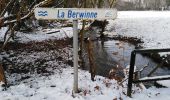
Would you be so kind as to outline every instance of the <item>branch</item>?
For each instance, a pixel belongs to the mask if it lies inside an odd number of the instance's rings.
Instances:
[[[110,4],[110,7],[111,9],[116,0],[112,0]]]
[[[92,3],[93,8],[95,8],[95,2],[92,1],[94,0],[91,0],[91,5]]]
[[[53,0],[45,0],[36,5],[34,7],[29,13],[22,17],[21,18],[20,20],[23,20],[28,18],[32,16],[34,13],[35,8],[40,7],[46,6],[53,3]],[[17,19],[15,19],[13,20],[4,22],[0,27],[9,25],[10,24],[18,22]]]
[[[9,1],[7,5],[0,15],[0,17],[4,16],[5,13],[8,9],[15,1],[16,0],[11,0],[10,3]]]
[[[65,0],[63,0],[58,4],[53,7],[55,8],[64,3]]]
[[[12,37],[14,34],[16,26],[17,28],[18,23],[16,24],[12,27],[12,28],[8,38],[5,40],[4,41],[3,45],[1,49],[2,51],[4,49],[8,42]]]
[[[29,7],[30,10],[33,8],[37,1],[35,0]]]

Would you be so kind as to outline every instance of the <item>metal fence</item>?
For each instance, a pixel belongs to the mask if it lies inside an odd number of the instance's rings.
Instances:
[[[140,50],[135,50],[131,52],[131,54],[130,66],[129,75],[128,85],[127,92],[127,96],[130,96],[131,97],[132,88],[132,84],[135,83],[144,82],[153,81],[162,80],[166,80],[170,79],[170,75],[168,76],[169,75],[163,76],[152,77],[140,79],[136,80],[134,80],[134,69],[136,57],[137,52],[138,53],[142,53],[140,54],[145,53],[153,53],[166,52],[170,52],[170,49],[142,49]]]

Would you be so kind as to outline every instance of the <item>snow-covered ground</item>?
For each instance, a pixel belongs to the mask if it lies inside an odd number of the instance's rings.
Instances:
[[[58,26],[57,28],[57,26],[54,28],[50,28],[44,29],[40,27],[41,28],[37,28],[37,30],[32,32],[27,33],[17,32],[16,36],[17,38],[16,40],[20,43],[25,43],[33,41],[39,42],[38,41],[48,40],[51,39],[51,40],[60,39],[67,38],[65,37],[71,38],[73,35],[73,28],[71,27],[62,27],[62,25],[61,24],[57,24]],[[4,36],[6,31],[7,31],[7,28],[6,27],[2,27],[0,30],[0,41],[3,41]],[[81,29],[82,28],[82,24],[80,20],[78,24],[78,29]],[[88,27],[90,25],[89,22],[88,25],[85,26]],[[71,21],[67,22],[67,23],[71,23],[69,22]],[[11,40],[12,42],[12,39]]]
[[[86,71],[79,70],[79,85],[80,93],[76,94],[72,94],[73,80],[73,68],[69,66],[65,66],[60,73],[56,72],[55,74],[48,76],[34,76],[28,79],[23,80],[18,84],[11,86],[5,91],[0,88],[0,100],[144,100],[142,99],[151,100],[170,100],[170,88],[160,88],[158,89],[154,87],[149,88],[141,91],[138,87],[134,87],[134,92],[132,96],[134,98],[130,98],[126,96],[127,84],[126,80],[122,85],[118,85],[117,81],[108,79],[100,76],[97,76],[94,82],[90,80],[90,74]],[[159,48],[170,47],[170,40],[168,39],[170,35],[170,12],[119,12],[118,17],[115,21],[111,21],[107,28],[107,32],[111,35],[120,34],[120,35],[137,37],[141,38],[144,42],[144,47],[149,48]],[[65,37],[72,37],[72,28],[61,28],[59,29],[51,29],[41,30],[40,32],[32,34],[23,34],[19,33],[18,35],[21,42],[37,41],[41,41],[51,39],[61,39]],[[59,30],[61,31],[51,34],[45,34],[51,31],[55,31]],[[0,32],[3,33],[6,29],[2,28]],[[1,33],[0,38],[2,40],[1,34]]]
[[[141,38],[144,42],[143,47],[146,48],[170,48],[170,38],[169,40],[170,34],[170,11],[162,11],[164,12],[158,11],[121,11],[119,12],[118,13],[118,17],[116,20],[112,21],[110,21],[110,23],[107,28],[108,32],[106,32],[110,35],[114,35],[119,34],[119,35],[135,37]]]
[[[106,78],[99,76],[96,77],[96,81],[91,81],[90,75],[89,73],[85,71],[79,70],[79,85],[80,93],[76,94],[73,94],[72,87],[73,89],[73,70],[71,67],[67,67],[69,68],[62,69],[62,73],[57,73],[48,77],[38,77],[36,76],[23,81],[21,81],[20,85],[10,86],[6,91],[2,91],[2,88],[0,88],[0,100],[143,100],[144,97],[147,100],[166,100],[164,99],[169,100],[170,98],[170,89],[168,88],[158,88],[160,89],[153,87],[142,91],[138,88],[136,87],[132,89],[135,91],[132,98],[130,98],[125,95],[127,89],[126,82],[123,83],[123,85],[118,85],[117,81],[113,80],[110,80]]]
[[[72,29],[73,31],[72,27],[64,27],[66,28],[61,28],[45,29],[38,29],[39,31],[27,33],[21,33],[19,32],[16,34],[18,42],[24,43],[32,41],[41,41],[50,39],[54,40],[55,39],[62,39],[66,37],[70,37],[68,38],[72,37],[73,34],[72,31],[73,33]],[[2,28],[0,31],[1,35],[0,33],[0,39],[2,42],[4,35],[4,34],[6,30],[6,28]]]
[[[103,77],[97,76],[96,81],[94,82],[91,81],[90,75],[88,72],[79,70],[79,85],[80,93],[76,94],[73,94],[72,90],[73,86],[73,69],[71,68],[67,68],[62,70],[62,73],[58,74],[60,73],[47,77],[37,77],[31,78],[27,80],[22,81],[19,85],[13,86],[12,86],[6,90],[8,91],[2,91],[0,92],[0,96],[1,100],[102,100],[106,99],[108,100],[112,100],[116,98],[126,98],[126,96],[122,93],[126,91],[126,88],[119,86],[115,80],[110,80]]]

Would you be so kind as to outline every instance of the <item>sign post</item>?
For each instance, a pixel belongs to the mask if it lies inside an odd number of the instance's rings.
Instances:
[[[74,68],[74,84],[73,82],[74,86],[73,84],[73,89],[75,93],[78,93],[78,20],[73,20],[73,60],[74,60],[73,64]]]
[[[36,8],[34,12],[36,18],[40,20],[48,20],[65,19],[72,19],[73,21],[73,54],[74,76],[74,83],[73,89],[76,94],[78,91],[78,19],[92,19],[90,20],[99,19],[115,19],[117,16],[117,10],[115,9],[104,9],[86,8]]]

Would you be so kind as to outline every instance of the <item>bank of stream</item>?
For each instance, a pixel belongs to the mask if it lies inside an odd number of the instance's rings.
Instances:
[[[99,40],[92,41],[93,47],[93,52],[94,60],[96,67],[96,73],[97,75],[101,75],[105,77],[108,77],[109,75],[109,71],[112,69],[118,69],[117,72],[121,77],[124,77],[122,71],[120,71],[121,69],[126,67],[131,64],[130,63],[131,52],[136,48],[140,48],[139,47],[140,44],[136,42],[135,44],[131,42],[128,41],[128,39],[123,41],[123,39],[113,38],[109,38],[109,37],[103,40],[99,39]],[[137,54],[136,59],[135,65],[138,71],[146,65],[149,65],[142,71],[141,76],[141,77],[145,77],[160,63],[156,62],[155,61],[155,60],[146,55]],[[151,75],[153,76],[170,75],[170,72],[168,68],[169,67],[161,66],[161,68],[159,68]],[[85,69],[89,69],[89,62],[87,61],[88,57],[85,57],[86,61],[84,70]],[[130,40],[132,41],[132,37]],[[119,66],[119,68],[116,67]]]
[[[143,43],[140,39],[132,37],[125,37],[117,35],[118,36],[112,37],[104,37],[104,39],[98,38],[96,38],[99,34],[97,30],[99,30],[96,28],[90,28],[93,29],[87,32],[90,33],[89,37],[92,38],[93,41],[92,42],[94,61],[96,68],[96,74],[99,75],[106,77],[109,77],[109,71],[112,69],[116,69],[118,74],[122,77],[124,77],[123,72],[119,70],[121,70],[125,68],[129,65],[130,65],[130,61],[131,53],[134,49],[138,48],[142,48],[141,44]],[[137,69],[138,70],[139,70],[145,66],[147,65],[147,67],[142,71],[141,76],[141,77],[145,77],[156,67],[161,63],[160,59],[163,59],[159,56],[155,56],[158,58],[154,59],[149,55],[147,55],[137,54],[136,59],[135,65]],[[166,67],[163,65],[154,72],[151,76],[157,76],[166,75],[170,75],[170,72],[167,66]],[[85,65],[83,69],[89,70],[89,65],[88,56],[86,56],[84,58]],[[89,43],[85,43],[84,46],[85,51],[86,55],[87,55],[87,44]]]

